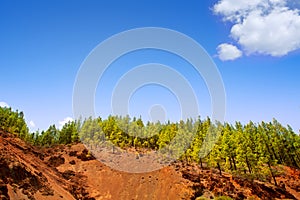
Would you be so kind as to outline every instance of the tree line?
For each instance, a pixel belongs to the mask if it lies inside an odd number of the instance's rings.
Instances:
[[[226,123],[212,122],[210,118],[202,119],[188,119],[184,121],[163,123],[159,122],[148,122],[144,123],[141,118],[131,118],[128,116],[109,116],[106,120],[99,117],[94,119],[90,118],[83,120],[78,120],[67,122],[60,130],[54,125],[49,126],[48,130],[30,133],[25,121],[23,112],[14,111],[10,108],[4,108],[0,107],[0,129],[15,134],[27,142],[37,146],[49,146],[57,144],[69,144],[77,142],[82,142],[92,148],[99,148],[105,141],[109,141],[116,146],[124,149],[131,148],[162,152],[168,155],[175,155],[177,158],[186,162],[196,162],[202,167],[209,167],[218,169],[220,173],[225,171],[242,175],[256,179],[272,180],[276,183],[275,177],[277,172],[275,166],[280,165],[284,165],[296,168],[300,168],[300,136],[294,132],[290,126],[285,127],[277,121],[256,123],[250,122],[244,125],[239,122],[232,124]]]

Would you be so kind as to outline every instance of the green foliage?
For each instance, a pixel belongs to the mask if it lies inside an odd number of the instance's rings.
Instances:
[[[26,141],[30,141],[31,140],[31,136],[29,134],[29,130],[25,121],[23,112],[15,111],[14,111],[10,108],[4,107],[0,107],[0,129],[4,130],[4,131],[12,133],[18,136],[22,139]]]
[[[77,123],[74,121],[70,121],[66,123],[59,132],[59,134],[58,143],[63,144],[67,144],[75,142],[77,142],[79,137],[78,132],[78,123]]]

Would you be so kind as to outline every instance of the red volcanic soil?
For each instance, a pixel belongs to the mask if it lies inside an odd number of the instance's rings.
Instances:
[[[251,197],[251,199],[300,199],[300,171],[286,167],[283,168],[283,173],[277,177],[278,183],[280,183],[278,187],[271,183],[266,183],[255,181],[250,181],[240,177],[233,177],[232,175],[224,173],[220,176],[215,170],[203,169],[196,165],[190,165],[179,162],[170,165],[156,171],[145,173],[128,173],[112,169],[107,166],[96,159],[88,153],[83,144],[65,145],[61,145],[49,148],[40,148],[32,146],[17,138],[10,134],[0,131],[0,199],[34,199],[41,200],[52,199],[56,200],[63,199],[82,199],[86,200],[101,199],[129,200],[138,199],[169,199],[173,200],[182,199],[195,199],[199,196],[210,198],[223,195],[228,196],[234,199],[246,199]]]

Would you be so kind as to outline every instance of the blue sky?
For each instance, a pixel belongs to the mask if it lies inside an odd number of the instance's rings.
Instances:
[[[242,3],[232,4],[233,0],[193,1],[136,1],[63,1],[59,0],[47,1],[8,1],[0,0],[0,67],[1,71],[0,102],[6,103],[13,108],[24,111],[27,122],[33,121],[31,129],[45,129],[51,124],[56,124],[68,117],[73,118],[72,103],[73,88],[77,73],[82,63],[89,53],[101,42],[113,35],[133,28],[150,27],[161,27],[175,30],[187,35],[203,46],[216,64],[222,77],[226,91],[226,122],[241,121],[246,124],[249,120],[256,122],[271,121],[273,117],[283,124],[290,124],[297,133],[300,128],[300,66],[300,27],[299,4],[293,1],[275,0],[256,0],[251,3]],[[95,108],[97,114],[105,117],[111,112],[109,106],[109,95],[120,77],[128,70],[140,64],[152,62],[167,64],[180,72],[192,83],[197,94],[201,116],[210,115],[211,109],[209,94],[201,77],[198,77],[185,61],[165,52],[146,50],[126,55],[115,62],[104,75],[97,88]],[[144,115],[151,105],[163,104],[168,118],[174,120],[178,118],[178,103],[169,90],[153,85],[136,90],[129,104],[131,115]]]

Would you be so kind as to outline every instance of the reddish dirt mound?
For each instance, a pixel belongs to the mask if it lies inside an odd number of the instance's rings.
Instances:
[[[19,139],[11,135],[0,131],[0,199],[52,199],[56,200],[63,199],[80,199],[84,200],[103,199],[129,200],[136,199],[194,199],[200,196],[211,198],[222,195],[230,196],[235,199],[243,199],[251,197],[254,199],[279,199],[284,198],[295,199],[299,198],[299,188],[300,172],[294,169],[286,168],[286,174],[277,177],[280,187],[276,187],[272,184],[268,184],[256,181],[252,182],[242,178],[233,177],[229,174],[222,173],[222,176],[212,170],[202,169],[196,165],[189,165],[181,163],[175,163],[160,170],[147,173],[132,174],[114,170],[108,167],[94,158],[82,144],[68,145],[65,146],[61,145],[51,148],[37,148],[27,144]]]
[[[86,178],[85,182],[88,186],[86,189],[90,196],[96,199],[190,199],[193,194],[193,190],[190,188],[191,184],[182,177],[181,173],[175,171],[174,167],[167,167],[158,171],[147,173],[132,174],[114,170],[103,164],[88,153],[82,144],[77,144],[65,148],[64,152],[65,163],[57,167],[57,170],[73,181],[74,174],[80,174]]]
[[[56,155],[51,155],[51,153],[31,146],[7,133],[0,132],[0,181],[1,195],[0,199],[79,199],[83,199],[81,194],[85,187],[85,184],[77,184],[74,182],[70,182],[64,179],[61,173],[60,174],[54,166],[62,165],[62,156]]]
[[[84,145],[80,144],[65,146],[60,145],[52,148],[36,148],[9,134],[0,132],[0,199],[80,199],[88,200],[97,199],[189,199],[193,196],[193,191],[190,187],[189,181],[185,180],[180,173],[175,171],[173,167],[168,167],[159,171],[141,174],[130,174],[113,170],[108,167],[97,160],[85,149]]]

